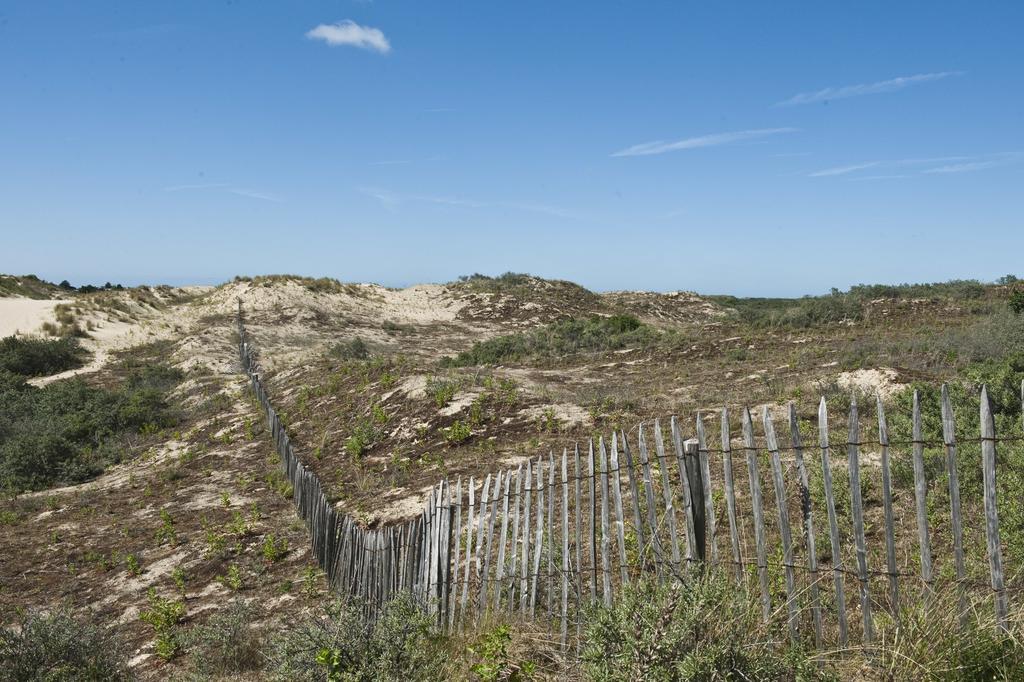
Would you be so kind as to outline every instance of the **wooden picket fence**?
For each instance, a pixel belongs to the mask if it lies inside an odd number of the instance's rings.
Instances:
[[[743,409],[740,421],[741,445],[735,444],[728,410],[719,412],[720,448],[710,443],[703,414],[694,419],[695,438],[687,439],[677,418],[668,419],[667,439],[660,419],[592,441],[482,477],[438,482],[417,518],[392,526],[369,530],[330,504],[316,475],[301,462],[263,386],[257,357],[248,339],[239,302],[239,354],[254,394],[264,411],[299,513],[311,532],[313,554],[335,592],[358,600],[371,620],[394,595],[409,594],[445,629],[456,629],[498,613],[545,619],[558,627],[563,645],[577,632],[588,604],[613,604],[617,592],[643,576],[684,582],[699,571],[727,571],[745,589],[757,591],[764,620],[784,616],[790,636],[825,648],[874,641],[877,610],[897,620],[907,592],[928,602],[940,583],[957,591],[961,620],[991,601],[998,627],[1007,628],[1009,607],[996,500],[996,449],[998,440],[986,387],[980,395],[980,438],[969,441],[980,449],[982,500],[975,510],[985,550],[965,553],[965,511],[961,503],[958,467],[962,469],[949,395],[943,385],[941,404],[942,444],[924,441],[920,401],[914,396],[911,440],[891,443],[883,402],[877,399],[877,440],[862,436],[856,401],[850,408],[845,463],[835,463],[825,398],[818,405],[817,446],[806,445],[793,404],[788,409],[789,441],[781,446],[768,407],[760,415],[762,439],[755,439],[755,416]],[[929,516],[925,447],[944,447],[949,509],[941,518],[943,543],[950,546],[952,559],[934,552],[936,515]],[[904,518],[895,502],[900,491],[893,485],[893,451],[906,447],[913,473],[913,519]],[[866,520],[862,493],[866,474],[881,487],[881,518]],[[868,547],[867,523],[881,527],[884,547]],[[733,456],[739,450],[746,460],[746,485],[737,482]],[[767,464],[775,506],[765,504],[761,467]],[[868,445],[881,451],[877,463],[863,463]],[[938,558],[948,578],[938,579],[935,564]],[[915,542],[897,548],[898,539],[911,536]],[[800,525],[796,542],[793,536],[793,516]],[[846,596],[847,582],[855,585],[855,595]],[[840,474],[849,486],[834,485]],[[905,548],[914,545],[916,561]]]

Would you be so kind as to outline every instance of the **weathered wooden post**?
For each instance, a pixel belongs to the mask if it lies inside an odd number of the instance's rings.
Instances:
[[[698,561],[703,565],[706,560],[706,530],[705,497],[698,452],[699,445],[697,439],[689,439],[684,442],[684,464],[687,473],[693,517],[694,531],[694,550]]]

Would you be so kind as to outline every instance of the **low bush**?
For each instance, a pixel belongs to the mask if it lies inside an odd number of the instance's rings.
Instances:
[[[97,680],[131,680],[126,663],[125,647],[111,632],[92,622],[72,616],[70,612],[62,609],[50,613],[32,612],[24,614],[14,627],[0,629],[0,680],[13,682],[54,681],[82,682]]]
[[[505,363],[531,358],[550,358],[582,352],[608,351],[633,346],[648,346],[659,338],[660,332],[629,315],[614,315],[566,319],[537,329],[521,333],[502,336],[476,343],[468,350],[442,360],[442,365],[456,367]]]
[[[256,609],[239,600],[233,602],[225,609],[210,617],[204,624],[195,626],[182,637],[183,647],[187,653],[190,667],[195,676],[204,679],[234,676],[259,670],[263,667],[265,639],[263,631],[251,624],[257,615]]]
[[[154,648],[157,655],[164,660],[169,660],[177,654],[182,645],[182,634],[179,629],[179,624],[185,616],[186,608],[182,600],[162,597],[157,594],[155,588],[150,588],[148,595],[149,609],[142,611],[139,615],[140,620],[150,625],[155,635]]]
[[[958,620],[957,590],[949,589],[938,592],[936,600],[928,606],[919,603],[900,611],[899,626],[891,622],[880,628],[874,663],[881,679],[898,680],[1019,680],[1020,671],[1024,669],[1024,646],[1020,629],[1015,623],[1008,632],[997,628],[990,607],[971,613],[964,624]]]
[[[336,601],[322,608],[321,612],[308,616],[272,641],[270,647],[271,666],[278,679],[371,681],[383,679],[392,680],[447,679],[444,669],[447,659],[441,638],[432,632],[432,620],[424,614],[409,597],[399,597],[384,606],[378,620],[371,625],[364,619],[357,603]]]
[[[66,337],[58,339],[24,338],[12,336],[0,339],[0,370],[27,377],[44,376],[80,367],[83,365],[88,354],[76,338]]]
[[[354,338],[340,342],[332,346],[329,351],[330,355],[336,358],[347,360],[363,360],[369,358],[369,349],[359,336]]]
[[[741,298],[730,296],[713,296],[707,297],[723,306],[735,310],[740,320],[756,327],[781,327],[804,328],[849,320],[860,320],[863,314],[861,300],[857,297],[838,292],[823,296],[807,296],[795,299],[771,298]]]
[[[425,391],[433,400],[438,409],[445,407],[452,399],[461,387],[461,382],[457,377],[453,378],[432,377],[427,380],[425,387]]]
[[[831,671],[818,665],[803,650],[786,645],[784,613],[776,614],[771,623],[763,624],[759,605],[723,574],[695,580],[689,584],[675,583],[665,586],[649,579],[626,587],[613,608],[596,607],[586,616],[582,656],[585,674],[593,680],[675,680],[688,679],[811,680],[838,679]]]
[[[97,475],[108,465],[122,460],[130,446],[124,441],[130,434],[151,433],[175,425],[180,417],[168,400],[169,390],[183,378],[180,372],[163,366],[131,368],[122,384],[112,389],[94,387],[77,378],[37,387],[29,385],[19,376],[0,370],[0,403],[5,407],[0,412],[0,489],[10,491],[36,490],[59,484],[77,483]]]

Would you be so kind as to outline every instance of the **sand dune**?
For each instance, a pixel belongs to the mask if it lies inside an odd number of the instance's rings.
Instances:
[[[43,323],[55,321],[54,309],[57,305],[71,302],[66,300],[39,300],[24,298],[12,298],[2,297],[0,301],[0,337],[38,333]]]

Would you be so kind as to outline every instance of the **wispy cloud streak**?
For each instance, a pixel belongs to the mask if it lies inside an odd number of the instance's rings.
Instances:
[[[276,195],[249,189],[241,188],[232,188],[228,190],[231,193],[239,196],[278,203],[283,202],[282,198]]]
[[[920,166],[931,166],[918,171],[922,174],[939,174],[969,172],[1007,165],[1017,162],[1024,156],[1019,152],[1000,152],[996,153],[971,156],[956,156],[883,160],[878,160],[824,169],[810,173],[807,177],[831,177],[854,174],[862,170],[878,168],[900,168]],[[898,177],[909,177],[903,174],[869,176],[875,179]],[[860,179],[867,179],[863,175]]]
[[[996,154],[959,163],[950,164],[928,169],[922,172],[930,174],[948,174],[970,172],[1008,165],[1018,162],[1022,159],[1022,154],[1018,152],[1005,152]]]
[[[612,157],[624,157],[654,155],[674,151],[724,145],[753,140],[779,134],[798,132],[797,128],[786,127],[782,128],[759,129],[718,133],[672,141],[655,141],[634,145],[611,154]]]
[[[165,192],[179,192],[183,191],[217,189],[232,194],[249,198],[278,203],[283,202],[283,198],[277,195],[265,192],[234,186],[228,183],[199,183],[197,184],[185,184],[165,187],[161,189]]]
[[[389,208],[393,209],[404,203],[425,203],[437,205],[477,209],[484,208],[508,209],[525,212],[542,214],[565,219],[581,220],[585,218],[573,211],[555,206],[531,202],[507,201],[497,201],[493,202],[481,201],[466,198],[443,195],[411,194],[398,193],[385,189],[373,187],[357,187],[357,191],[378,201]]]
[[[946,71],[940,72],[903,76],[873,83],[859,84],[837,87],[828,87],[817,91],[800,93],[786,100],[776,103],[776,107],[794,106],[854,97],[898,91],[912,86],[941,80],[952,76],[961,75],[963,71]]]

